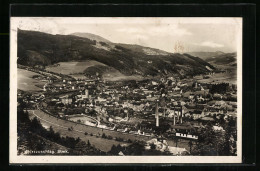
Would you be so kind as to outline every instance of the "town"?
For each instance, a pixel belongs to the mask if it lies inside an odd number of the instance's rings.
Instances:
[[[94,134],[103,138],[120,140],[124,142],[144,141],[151,145],[146,145],[146,150],[154,147],[150,144],[155,144],[157,149],[164,151],[162,144],[166,144],[172,155],[183,155],[186,150],[190,155],[195,154],[203,155],[200,149],[194,148],[203,145],[203,139],[209,126],[213,131],[224,135],[228,143],[228,154],[236,155],[236,140],[237,90],[236,85],[227,83],[206,83],[200,82],[193,77],[185,78],[169,75],[165,75],[151,79],[115,81],[104,80],[99,73],[89,76],[85,79],[77,79],[70,76],[51,72],[40,66],[32,67],[18,65],[18,68],[35,73],[34,79],[44,83],[41,87],[41,91],[33,92],[18,91],[18,102],[26,104],[23,109],[35,114],[35,111],[40,111],[37,118],[43,118],[45,115],[82,126],[84,126],[84,135]],[[67,130],[72,132],[79,126],[71,126]],[[227,128],[231,129],[227,137]],[[210,72],[206,74],[214,74],[214,72]]]

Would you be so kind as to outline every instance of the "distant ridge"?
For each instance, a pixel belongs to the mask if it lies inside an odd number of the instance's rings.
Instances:
[[[237,53],[235,52],[233,53],[226,53],[211,57],[206,59],[205,61],[206,61],[212,64],[223,65],[232,65],[236,63]]]
[[[225,53],[221,51],[209,52],[201,52],[197,51],[199,52],[187,52],[187,54],[189,54],[193,56],[198,57],[204,60],[206,60],[208,58],[219,55],[225,54]]]
[[[213,65],[235,65],[236,63],[237,54],[236,52],[230,53],[225,53],[221,51],[217,51],[215,52],[189,52],[188,54],[198,57],[209,63]]]

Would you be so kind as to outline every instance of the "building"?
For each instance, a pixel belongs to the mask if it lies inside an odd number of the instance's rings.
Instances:
[[[72,98],[70,98],[67,96],[62,96],[64,97],[60,97],[62,103],[65,104],[72,104]]]

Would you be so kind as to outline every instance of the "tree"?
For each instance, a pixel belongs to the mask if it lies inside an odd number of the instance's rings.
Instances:
[[[118,147],[117,147],[113,144],[109,153],[111,153],[113,155],[117,155],[119,152]]]
[[[86,141],[79,141],[75,146],[74,150],[75,149],[79,154],[85,154],[83,153],[87,152],[88,147],[86,143],[84,142]]]
[[[133,155],[142,155],[145,150],[144,146],[146,145],[142,142],[139,142],[135,141],[134,143],[129,146],[128,147],[124,153],[124,154]]]
[[[107,137],[104,132],[102,135],[102,138],[106,138]]]
[[[227,153],[228,150],[224,149],[229,145],[225,145],[226,142],[225,133],[221,131],[217,131],[213,130],[212,125],[208,124],[205,128],[200,131],[200,135],[198,141],[198,142],[195,146],[192,151],[192,154],[197,155],[210,155],[208,156],[215,155],[229,155],[231,154]]]
[[[188,144],[189,144],[190,150],[190,155],[192,152],[192,148],[193,144],[191,139]]]
[[[175,144],[176,142],[176,147],[178,147],[178,143],[177,145],[178,141],[178,137],[175,136],[174,139]]]
[[[150,144],[151,150],[155,150],[156,149],[156,145],[155,144],[151,144],[151,146]]]

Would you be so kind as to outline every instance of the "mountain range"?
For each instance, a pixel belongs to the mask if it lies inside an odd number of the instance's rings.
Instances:
[[[55,35],[34,31],[27,31],[18,29],[18,64],[26,65],[28,66],[41,65],[48,66],[60,62],[81,61],[92,60],[102,63],[102,67],[98,66],[93,66],[92,68],[88,68],[85,72],[95,72],[95,70],[102,70],[102,72],[106,72],[106,70],[116,70],[125,75],[131,75],[152,76],[169,74],[183,76],[202,74],[216,69],[215,67],[201,58],[188,54],[171,53],[158,49],[137,45],[114,43],[100,36],[88,33],[75,33],[68,35]]]

